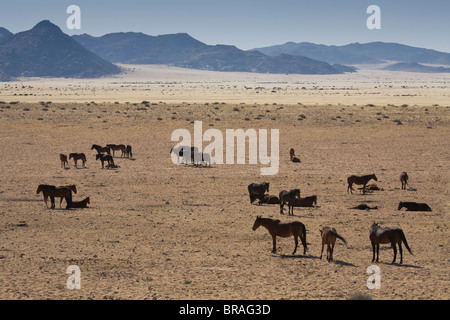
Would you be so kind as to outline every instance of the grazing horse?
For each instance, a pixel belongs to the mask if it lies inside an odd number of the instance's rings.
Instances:
[[[61,154],[60,155],[61,167],[62,167],[66,168],[65,167],[66,162],[69,167],[69,165],[67,155]]]
[[[406,190],[407,186],[407,182],[409,178],[407,172],[402,172],[400,176],[401,185],[401,189],[404,190]]]
[[[276,253],[276,237],[287,237],[294,236],[295,244],[294,250],[292,254],[295,254],[298,246],[298,237],[300,237],[304,250],[305,255],[307,250],[306,235],[306,228],[304,224],[298,221],[285,222],[281,222],[278,220],[267,218],[263,218],[260,216],[258,216],[255,221],[252,229],[254,231],[261,226],[265,227],[269,232],[272,237],[273,241],[273,248],[272,253]]]
[[[132,147],[131,145],[127,145],[126,147],[125,156],[129,158],[130,160],[132,157]]]
[[[66,209],[69,209],[72,202],[72,191],[70,188],[66,187],[57,187],[53,185],[39,185],[36,194],[43,193],[45,203],[48,209],[47,201],[48,197],[51,197],[51,209],[55,209],[55,203],[54,198],[57,197],[64,197],[66,201],[67,204]]]
[[[288,203],[288,213],[289,215],[293,214],[293,209],[296,198],[300,198],[300,189],[293,189],[289,191],[284,190],[279,193],[280,205],[280,214],[283,214],[283,208],[285,203]]]
[[[279,198],[278,197],[274,195],[264,194],[264,199],[259,201],[259,204],[265,203],[268,204],[279,204],[280,202]]]
[[[87,208],[87,204],[90,204],[90,197],[86,197],[84,200],[80,201],[73,201],[71,207],[72,208]]]
[[[365,194],[365,189],[368,182],[372,179],[373,179],[376,181],[378,181],[376,176],[374,175],[376,174],[370,174],[372,175],[358,176],[352,175],[347,178],[348,185],[347,192],[348,193],[350,189],[350,191],[352,194],[354,190],[352,187],[353,184],[362,185],[363,185],[363,194]]]
[[[399,202],[398,210],[401,210],[403,207],[407,209],[406,211],[432,211],[432,209],[425,203],[407,202]]]
[[[85,167],[86,159],[86,157],[84,153],[70,153],[69,158],[70,159],[72,159],[73,157],[74,161],[75,167],[77,167],[77,162],[78,160],[82,160],[83,164],[83,167]]]
[[[303,198],[295,198],[293,206],[296,207],[314,207],[314,205],[317,205],[317,197],[318,196],[314,195],[312,196],[311,196]]]
[[[122,144],[118,145],[112,144],[107,144],[106,146],[110,148],[113,152],[113,157],[115,157],[115,151],[120,151],[122,152],[121,156],[123,157],[125,154],[126,150],[126,146]]]
[[[102,153],[110,154],[111,152],[111,148],[109,147],[102,147],[98,145],[94,144],[93,144],[91,148],[91,150],[95,149],[99,154]]]
[[[98,153],[96,156],[96,160],[100,160],[102,164],[102,170],[104,167],[104,162],[107,161],[108,163],[108,167],[111,167],[111,165],[114,165],[114,161],[112,156],[108,154],[107,155]]]
[[[403,242],[408,251],[412,254],[411,250],[408,245],[403,230],[399,228],[393,227],[382,228],[378,224],[374,222],[370,229],[370,239],[372,246],[373,253],[373,257],[372,262],[375,262],[375,250],[376,248],[376,262],[380,261],[379,260],[379,248],[380,244],[386,244],[390,243],[393,249],[394,253],[394,257],[392,263],[395,263],[397,252],[396,244],[399,248],[400,254],[400,265],[403,262],[402,249],[401,243]]]
[[[321,230],[320,230],[322,241],[322,247],[321,252],[320,259],[322,259],[323,252],[325,243],[327,246],[327,261],[329,262],[333,261],[333,254],[335,243],[337,238],[341,240],[346,244],[346,240],[336,232],[335,228],[331,228],[327,226],[326,226]]]
[[[260,184],[258,184],[252,183],[248,185],[248,190],[250,199],[250,203],[252,203],[257,199],[261,200],[260,201],[259,205],[264,199],[264,195],[266,191],[269,192],[269,184],[268,182],[264,182]]]

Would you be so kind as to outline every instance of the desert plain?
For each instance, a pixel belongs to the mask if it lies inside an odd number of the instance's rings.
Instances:
[[[147,299],[151,300],[300,299],[448,300],[450,279],[449,238],[450,74],[395,73],[363,69],[357,73],[331,76],[269,75],[199,71],[161,66],[128,66],[124,75],[101,79],[21,79],[0,84],[1,183],[0,188],[0,299]],[[277,175],[260,176],[261,164],[214,164],[210,166],[175,165],[169,151],[177,142],[171,140],[172,131],[181,128],[193,131],[193,121],[202,121],[203,129],[279,129],[280,166]],[[271,183],[269,193],[276,195],[282,190],[300,188],[302,196],[317,195],[318,205],[312,208],[294,208],[294,216],[280,215],[279,206],[250,204],[246,185],[264,181]],[[382,226],[402,227],[413,255],[403,249],[403,264],[391,264],[393,252],[389,245],[381,245],[379,263],[373,263],[368,229],[375,220]],[[304,255],[302,245],[293,256],[294,238],[277,238],[277,253],[271,254],[272,240],[265,228],[251,229],[258,215],[286,221],[301,221],[307,228],[308,251]],[[90,196],[89,208],[67,210],[63,208],[48,209],[37,189],[38,184],[77,185],[74,201]],[[116,154],[117,169],[102,169],[91,144],[131,144],[132,160]],[[348,242],[337,242],[332,263],[320,258],[321,243],[319,229],[324,226],[334,227]],[[378,192],[347,194],[347,176],[376,173]],[[68,290],[66,269],[73,264],[81,270],[81,289]],[[432,208],[432,212],[397,211],[399,201],[425,202]],[[69,167],[62,168],[58,154],[86,153],[86,168],[69,161]],[[366,271],[371,264],[380,267],[381,289],[367,289],[366,282],[370,275]],[[402,190],[399,176],[405,170],[410,178],[407,190]],[[377,206],[377,210],[349,210],[360,203]],[[301,162],[289,162],[289,148],[294,148]]]

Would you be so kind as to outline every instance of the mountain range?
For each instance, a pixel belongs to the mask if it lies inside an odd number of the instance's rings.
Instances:
[[[308,57],[334,64],[348,64],[352,65],[361,64],[374,64],[383,63],[391,61],[404,62],[450,65],[450,53],[441,52],[434,50],[414,47],[396,43],[374,42],[364,44],[358,43],[354,43],[341,46],[326,45],[322,45],[306,42],[297,43],[289,42],[284,44],[254,49],[270,56],[277,56],[281,54],[287,54],[304,56]]]
[[[350,65],[402,62],[388,67],[387,70],[394,70],[424,72],[448,72],[448,68],[428,67],[418,63],[450,65],[450,54],[433,50],[413,47],[395,43],[374,42],[365,44],[355,43],[342,46],[329,46],[303,42],[299,43],[289,42],[282,45],[273,46],[245,51],[231,45],[208,45],[195,39],[186,33],[182,33],[154,36],[133,32],[107,34],[98,38],[87,34],[69,36],[48,20],[43,20],[30,30],[14,34],[0,27],[0,81],[10,80],[16,77],[48,77],[93,78],[117,74],[121,72],[121,68],[114,64],[159,64],[204,70],[288,74],[338,74],[346,72],[353,72],[357,69]]]

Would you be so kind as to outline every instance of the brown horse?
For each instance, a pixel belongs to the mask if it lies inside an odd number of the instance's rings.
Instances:
[[[398,210],[401,210],[402,208],[406,208],[406,211],[432,211],[432,209],[425,203],[407,202],[399,202]]]
[[[399,228],[393,227],[381,228],[377,223],[373,223],[370,229],[370,239],[372,246],[373,253],[373,257],[372,262],[375,262],[375,250],[376,248],[376,262],[380,261],[379,260],[379,248],[380,244],[385,244],[390,243],[393,249],[394,253],[394,257],[392,263],[395,263],[397,252],[396,244],[399,248],[400,254],[400,265],[403,262],[402,249],[401,243],[403,242],[408,251],[412,254],[411,250],[408,245],[403,230]]]
[[[120,151],[122,152],[121,156],[124,157],[126,152],[126,146],[122,144],[118,145],[112,144],[107,144],[106,146],[110,148],[113,152],[113,157],[115,157],[115,151]]]
[[[363,194],[365,194],[365,189],[368,182],[372,179],[373,179],[376,181],[378,181],[376,176],[374,175],[376,174],[370,174],[372,175],[358,176],[352,175],[347,178],[348,185],[347,192],[348,193],[350,189],[350,191],[352,194],[354,190],[352,187],[353,184],[362,185],[363,185]]]
[[[264,194],[264,196],[263,200],[261,200],[260,199],[259,204],[263,203],[268,204],[279,204],[280,202],[279,198],[278,197],[274,195]]]
[[[283,214],[283,208],[285,203],[288,203],[288,213],[289,215],[293,214],[293,209],[296,198],[300,198],[300,189],[293,189],[289,191],[284,190],[279,193],[280,205],[280,214]]]
[[[91,150],[95,149],[96,150],[98,154],[103,153],[110,154],[111,152],[111,148],[109,147],[103,147],[99,145],[94,144],[94,145],[91,146]]]
[[[260,199],[259,204],[261,204],[264,200],[264,198],[265,192],[269,192],[269,189],[270,183],[266,182],[264,182],[259,184],[253,183],[249,184],[248,187],[249,197],[250,199],[250,203],[253,203],[256,199]]]
[[[336,232],[336,230],[327,226],[326,226],[321,230],[319,230],[321,234],[322,242],[322,246],[320,259],[322,259],[323,251],[325,243],[327,246],[327,261],[329,262],[333,261],[333,253],[336,240],[338,238],[344,242],[346,245],[346,240]]]
[[[73,201],[71,207],[72,208],[87,208],[87,204],[90,204],[90,197],[86,197],[84,200],[80,201]]]
[[[130,159],[132,158],[132,147],[131,145],[127,145],[126,147],[125,156]]]
[[[102,170],[104,167],[104,163],[105,161],[109,163],[107,165],[108,169],[111,165],[114,165],[114,161],[112,156],[108,154],[102,154],[98,153],[96,156],[96,160],[100,160],[102,164]]]
[[[314,205],[317,205],[317,196],[315,195],[311,196],[302,198],[295,198],[293,206],[296,207],[314,207]]]
[[[74,158],[74,164],[76,168],[78,160],[81,160],[83,164],[83,167],[85,167],[86,159],[86,157],[84,153],[70,153],[69,158],[70,159]]]
[[[293,159],[295,156],[295,152],[293,148],[291,148],[290,151],[290,160],[293,161]]]
[[[407,172],[402,172],[400,176],[401,185],[401,189],[404,190],[406,190],[407,186],[407,182],[409,178]]]
[[[68,185],[64,186],[57,187],[59,188],[68,188],[75,194],[77,194],[77,190],[76,185]],[[63,199],[63,197],[61,197],[60,200],[60,207],[61,207]]]
[[[268,218],[263,218],[259,215],[256,219],[252,228],[254,232],[260,226],[265,227],[269,232],[272,237],[273,241],[273,248],[272,253],[276,253],[276,237],[287,237],[294,236],[295,244],[294,250],[292,254],[295,254],[298,246],[298,237],[300,237],[302,244],[304,248],[304,254],[306,254],[307,247],[306,238],[306,228],[304,224],[298,221],[286,222],[280,222],[280,220],[276,220]]]
[[[66,203],[67,203],[66,209],[69,209],[72,202],[72,191],[70,188],[64,187],[58,187],[51,185],[39,185],[36,194],[43,193],[45,203],[48,209],[47,200],[49,196],[51,199],[51,209],[55,209],[55,203],[54,198],[57,197],[63,197],[66,199]]]
[[[69,165],[67,155],[61,154],[60,155],[61,167],[62,167],[66,168],[65,167],[66,162],[69,167]]]

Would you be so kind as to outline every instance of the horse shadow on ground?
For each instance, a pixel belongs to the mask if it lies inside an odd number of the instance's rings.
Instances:
[[[202,165],[198,166],[192,166],[192,168],[207,169],[212,169],[216,167],[212,166],[205,166]]]
[[[312,255],[306,255],[298,254],[292,255],[286,254],[282,254],[276,255],[278,254],[272,254],[272,256],[277,257],[279,257],[283,259],[309,259],[322,260],[325,262],[327,262],[326,258],[324,259],[320,259],[320,257]],[[356,265],[344,261],[338,260],[334,260],[330,263],[334,263],[338,265],[345,266],[353,267],[357,267]]]
[[[424,267],[416,265],[406,264],[401,264],[396,262],[396,263],[383,262],[379,262],[377,263],[387,265],[400,267],[407,268],[421,269],[424,268]]]

